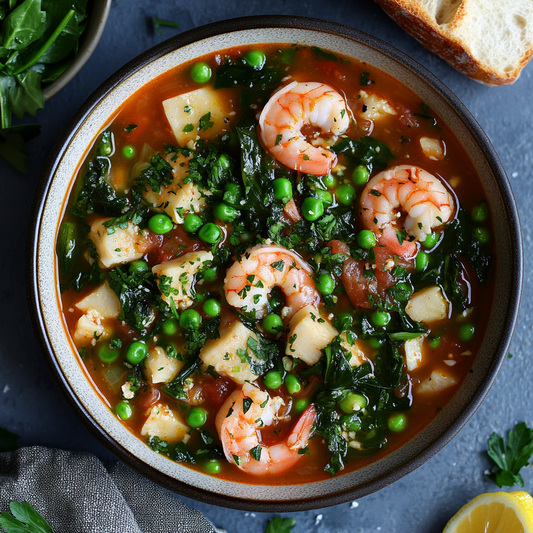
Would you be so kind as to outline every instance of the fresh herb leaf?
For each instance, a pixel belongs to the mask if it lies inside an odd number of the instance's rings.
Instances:
[[[342,154],[354,159],[356,164],[363,164],[372,172],[373,167],[382,168],[386,168],[395,157],[390,150],[385,144],[381,143],[372,137],[369,136],[360,138],[359,141],[346,137],[341,138],[341,140],[330,149],[338,155]]]
[[[161,26],[180,28],[180,24],[176,22],[166,20],[158,18],[159,17],[152,16],[152,20],[154,25],[155,30],[160,37],[162,34]]]
[[[495,462],[496,468],[487,476],[500,487],[518,485],[524,488],[524,482],[520,472],[522,468],[528,465],[530,459],[533,454],[533,429],[530,428],[523,422],[516,425],[515,428],[510,430],[507,435],[507,446],[502,437],[493,432],[488,441],[488,455]]]
[[[296,518],[283,518],[279,516],[270,521],[267,526],[265,533],[292,533],[293,528],[296,526]]]
[[[15,501],[10,501],[10,509],[13,516],[5,512],[0,515],[0,526],[8,533],[53,533],[51,528],[41,515],[27,502],[20,503]]]
[[[336,62],[338,61],[338,57],[332,53],[322,50],[322,49],[312,45],[311,49],[314,54],[318,57],[325,60]]]
[[[13,433],[6,429],[0,427],[0,452],[15,451],[18,447],[18,442],[19,436]]]

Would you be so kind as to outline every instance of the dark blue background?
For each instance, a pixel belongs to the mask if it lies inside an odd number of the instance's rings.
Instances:
[[[17,173],[0,159],[1,198],[0,203],[0,227],[4,251],[0,266],[0,425],[20,435],[20,445],[39,445],[92,452],[104,460],[114,460],[113,456],[97,442],[74,415],[52,380],[34,336],[26,302],[25,243],[31,200],[45,161],[61,132],[80,105],[108,76],[135,56],[179,31],[185,31],[207,23],[247,15],[274,14],[306,16],[349,25],[386,41],[412,57],[438,77],[466,104],[491,139],[507,171],[521,212],[526,257],[525,284],[522,309],[509,358],[483,405],[457,437],[428,463],[389,487],[357,501],[328,509],[291,514],[298,519],[294,532],[351,533],[357,532],[410,533],[438,533],[460,507],[479,493],[498,489],[483,476],[490,465],[485,452],[487,439],[492,431],[505,432],[522,419],[533,426],[530,352],[533,326],[531,271],[532,242],[529,221],[532,200],[531,171],[533,100],[533,66],[527,67],[518,81],[511,87],[489,88],[465,78],[406,34],[370,0],[328,2],[309,0],[291,3],[285,0],[258,1],[216,0],[187,1],[177,0],[113,0],[110,16],[101,42],[88,63],[72,82],[40,110],[36,118],[43,126],[41,135],[29,145],[29,171],[26,176]],[[229,510],[183,499],[204,512],[214,523],[230,532],[262,533],[270,515]],[[162,28],[162,37],[154,32],[151,15],[180,23],[180,29]],[[526,490],[533,491],[533,476],[529,467],[524,474]]]

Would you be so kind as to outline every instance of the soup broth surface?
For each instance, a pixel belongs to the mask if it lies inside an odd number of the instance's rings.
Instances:
[[[436,417],[467,376],[481,343],[493,299],[492,230],[484,191],[470,159],[449,128],[423,101],[391,76],[357,60],[305,45],[277,44],[225,50],[163,73],[125,101],[95,141],[77,173],[57,239],[59,283],[66,326],[93,386],[122,423],[156,452],[214,476],[257,484],[288,484],[313,482],[358,469],[403,445]]]

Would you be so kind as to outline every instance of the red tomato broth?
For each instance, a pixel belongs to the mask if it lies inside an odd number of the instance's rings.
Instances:
[[[355,60],[333,62],[320,59],[309,47],[295,47],[298,60],[286,67],[293,80],[327,82],[344,95],[350,109],[356,111],[358,104],[357,94],[363,90],[384,96],[399,112],[381,120],[379,124],[368,124],[363,120],[351,125],[346,134],[354,139],[368,134],[389,147],[396,156],[393,164],[418,165],[440,178],[455,178],[453,192],[462,207],[470,210],[484,199],[484,193],[474,168],[465,151],[450,130],[434,113],[438,126],[427,125],[431,120],[413,114],[424,115],[419,98],[387,74]],[[405,444],[433,420],[452,397],[470,370],[483,336],[490,312],[493,289],[479,283],[470,266],[465,265],[470,291],[470,302],[476,303],[468,320],[476,323],[476,335],[472,341],[459,341],[457,332],[460,322],[446,319],[440,324],[432,324],[431,331],[443,331],[439,346],[430,352],[430,361],[410,373],[413,389],[419,383],[429,378],[432,371],[441,370],[457,378],[457,384],[436,394],[413,395],[412,407],[407,412],[407,428],[399,433],[388,432],[386,445],[374,454],[364,455],[349,452],[345,469],[338,474],[349,472],[376,461]],[[122,152],[122,147],[131,146],[137,155],[142,153],[144,144],[148,143],[155,152],[164,150],[165,145],[177,144],[161,104],[165,99],[202,87],[189,78],[190,63],[169,71],[148,83],[123,103],[110,124],[113,130],[115,151],[111,157],[114,185],[118,190],[127,188],[135,158],[129,160]],[[328,460],[326,446],[318,435],[309,441],[308,450],[293,469],[275,476],[252,477],[222,459],[222,468],[217,476],[234,481],[270,485],[314,482],[331,476],[323,470]],[[162,236],[150,235],[151,246],[145,257],[151,267],[193,250],[210,250],[210,245],[190,237],[181,225],[174,224],[173,230]],[[216,411],[237,385],[225,377],[214,380],[210,375],[200,374],[193,387],[200,390],[201,406],[209,412],[204,428],[215,436],[216,430],[214,422]],[[120,400],[120,388],[112,388],[102,371],[112,366],[127,375],[128,371],[122,364],[122,357],[110,364],[100,361],[95,351],[89,348],[82,360],[86,371],[95,387],[112,407]],[[69,332],[71,336],[82,313],[73,305],[94,289],[94,284],[76,292],[70,289],[62,293],[61,297]],[[183,402],[173,400],[161,390],[162,384],[151,384],[133,401],[146,409],[161,399],[172,403],[172,408],[186,416],[189,407]],[[438,136],[446,145],[446,157],[438,162],[428,159],[416,141],[421,134]],[[297,418],[293,414],[291,419],[261,430],[263,444],[268,445],[286,437]],[[117,319],[105,319],[106,325],[112,328],[125,345],[139,337],[134,329]],[[251,48],[243,47],[239,50],[229,49],[215,56],[202,58],[214,70],[229,56],[235,61]],[[146,411],[135,408],[132,417],[123,423],[134,435],[139,436],[146,418]],[[224,99],[232,101],[235,114],[232,125],[239,119],[239,89],[219,89]],[[204,284],[204,294],[217,295],[224,278],[224,269],[219,269],[217,279]],[[287,45],[267,45],[262,47],[268,58]],[[342,294],[333,313],[353,307]],[[287,399],[291,396],[283,385],[270,393]],[[360,86],[363,72],[370,72],[368,86]],[[197,431],[188,443],[193,448],[200,443]],[[206,319],[201,302],[192,306]],[[449,353],[454,354],[454,367],[445,363]],[[186,465],[203,472],[203,463]],[[361,341],[367,352],[373,353],[367,341]],[[85,162],[76,175],[82,176],[87,167]],[[300,392],[292,395],[293,402],[304,396]],[[169,341],[173,338],[159,334],[159,340]],[[75,221],[74,217],[67,212],[64,220]],[[354,204],[357,208],[361,188],[357,188],[358,194]],[[232,227],[229,223],[224,230],[228,236]],[[87,221],[90,225],[96,216],[88,215]],[[125,131],[129,125],[138,125],[129,132]],[[472,355],[457,355],[470,351]],[[70,207],[74,199],[74,193],[69,202]],[[303,254],[307,260],[311,254]]]

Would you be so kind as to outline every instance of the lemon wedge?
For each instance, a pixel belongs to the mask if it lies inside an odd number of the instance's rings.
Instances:
[[[449,521],[442,533],[533,533],[533,498],[527,493],[523,491],[511,492],[513,493],[499,492],[482,494],[471,501],[459,510],[457,514]]]

